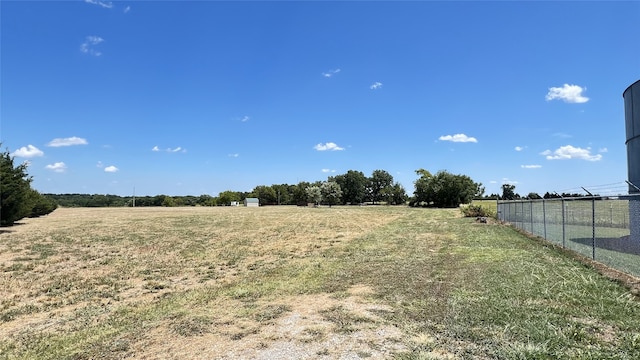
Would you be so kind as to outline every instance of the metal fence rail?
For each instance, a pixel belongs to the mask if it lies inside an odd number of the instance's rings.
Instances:
[[[497,208],[498,219],[526,232],[543,238],[565,248],[632,275],[640,277],[640,196],[629,195],[612,198],[590,197],[531,200],[498,201]]]

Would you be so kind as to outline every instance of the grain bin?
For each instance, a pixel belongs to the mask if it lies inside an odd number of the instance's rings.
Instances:
[[[630,237],[632,241],[640,241],[640,143],[640,79],[627,88],[623,93],[624,103],[626,134],[627,160],[628,168],[629,194],[634,195],[629,198]]]

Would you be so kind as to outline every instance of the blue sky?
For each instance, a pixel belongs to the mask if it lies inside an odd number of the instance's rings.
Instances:
[[[503,183],[515,184],[517,193],[578,192],[582,186],[600,193],[623,191],[627,172],[622,91],[640,78],[640,49],[637,45],[640,2],[461,2],[416,1],[406,2],[330,2],[116,1],[1,1],[1,141],[18,163],[28,161],[34,188],[44,193],[88,193],[130,195],[135,187],[137,195],[217,195],[224,190],[249,191],[256,186],[321,180],[356,169],[368,176],[376,169],[386,170],[412,194],[417,169],[465,174],[484,185],[487,193],[498,193]]]

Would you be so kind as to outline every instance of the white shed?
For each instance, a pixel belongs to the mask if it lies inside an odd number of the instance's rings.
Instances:
[[[259,199],[257,198],[245,198],[244,203],[245,206],[248,207],[259,207]]]

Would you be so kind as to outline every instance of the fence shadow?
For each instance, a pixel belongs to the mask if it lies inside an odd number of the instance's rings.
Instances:
[[[597,248],[609,250],[636,255],[640,255],[640,241],[632,241],[629,235],[621,237],[615,238],[606,238],[600,237],[595,239],[595,244]],[[575,239],[570,239],[570,241],[584,245],[588,246],[592,246],[592,238],[573,238]]]

